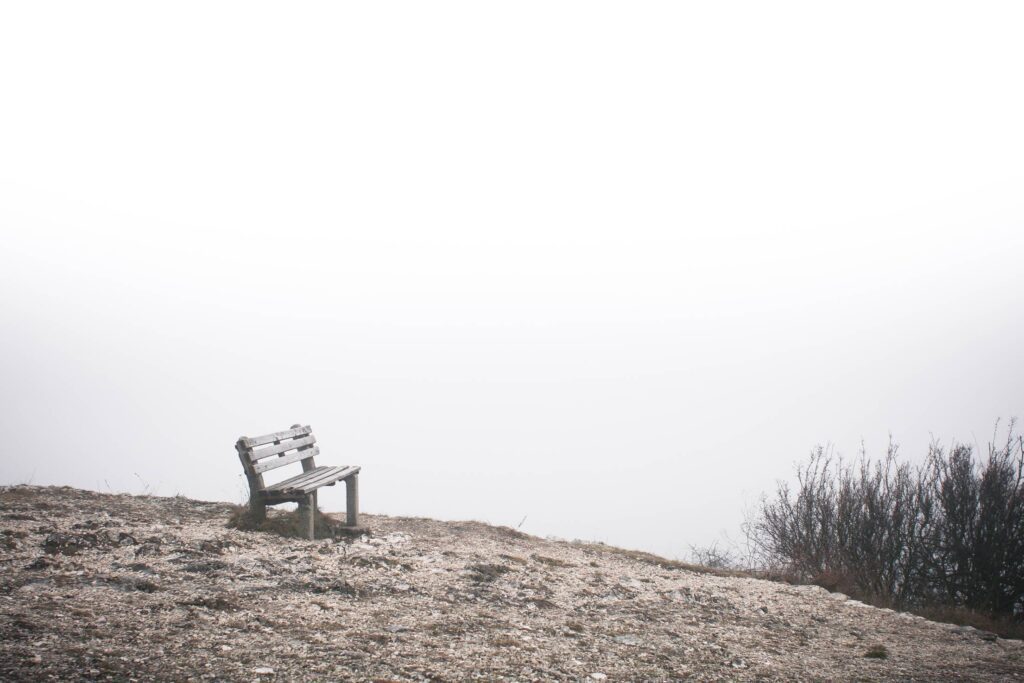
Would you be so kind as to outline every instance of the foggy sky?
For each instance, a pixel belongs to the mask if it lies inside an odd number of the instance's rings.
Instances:
[[[364,511],[519,525],[528,533],[599,540],[676,556],[738,530],[743,511],[821,442],[846,455],[882,453],[891,432],[908,457],[921,458],[931,438],[986,444],[996,419],[1023,416],[1024,90],[1024,11],[1015,3],[861,3],[833,9],[818,3],[441,3],[336,3],[6,4],[0,10],[0,450],[0,483],[28,482],[242,502],[247,492],[233,441],[300,423],[313,425],[325,464],[360,464]],[[322,507],[344,510],[344,488],[321,492]]]

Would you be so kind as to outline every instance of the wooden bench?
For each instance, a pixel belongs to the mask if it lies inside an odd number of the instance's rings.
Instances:
[[[320,453],[310,426],[293,425],[291,429],[256,437],[240,437],[236,443],[236,448],[249,484],[250,492],[249,505],[255,521],[260,522],[266,518],[266,506],[289,502],[298,502],[304,531],[310,539],[314,539],[314,522],[317,506],[317,489],[324,486],[332,486],[339,481],[345,480],[347,504],[346,525],[352,527],[358,526],[358,466],[316,466],[313,458]],[[263,473],[289,465],[296,462],[301,463],[301,473],[269,486],[264,483]]]

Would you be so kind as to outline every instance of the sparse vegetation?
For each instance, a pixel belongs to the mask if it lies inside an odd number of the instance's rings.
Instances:
[[[513,637],[506,635],[496,635],[491,638],[490,642],[493,646],[502,647],[515,647],[521,645],[521,641]]]
[[[772,580],[777,579],[777,575],[753,569],[742,569],[736,566],[725,568],[719,568],[667,558],[643,551],[621,548],[598,542],[573,541],[572,545],[586,549],[598,554],[618,556],[653,565],[666,570],[683,571],[726,577],[733,577],[762,578]],[[592,567],[599,567],[598,562],[592,561],[588,564]]]
[[[1024,477],[1024,438],[1015,436],[1012,422],[1001,445],[989,444],[987,459],[979,459],[970,445],[954,443],[948,450],[933,443],[924,462],[915,466],[899,457],[897,444],[891,442],[884,457],[873,463],[863,451],[858,462],[846,463],[821,446],[798,471],[796,489],[782,482],[773,496],[765,498],[747,526],[748,539],[757,552],[760,566],[789,575],[791,579],[846,593],[872,604],[928,614],[943,610],[962,623],[984,622],[984,626],[1005,636],[1019,637],[1024,629]]]
[[[249,507],[244,505],[234,507],[230,515],[226,527],[246,531],[258,531],[274,533],[284,537],[293,538],[305,538],[305,529],[303,521],[298,511],[268,510],[265,519],[259,520],[253,515]],[[342,524],[332,519],[317,509],[314,520],[315,537],[319,539],[332,538],[342,532],[344,528]]]
[[[708,546],[704,546],[690,545],[690,555],[696,564],[710,569],[721,570],[737,569],[741,564],[740,560],[736,552],[730,549],[722,547],[716,542]]]
[[[499,564],[478,563],[466,567],[471,573],[471,578],[476,581],[487,583],[495,581],[497,578],[512,570],[507,566]]]
[[[551,567],[557,567],[561,568],[574,566],[573,564],[557,558],[549,557],[535,554],[530,556],[532,560]]]
[[[887,659],[889,656],[889,652],[885,645],[877,644],[870,647],[864,655],[866,658],[881,659]]]

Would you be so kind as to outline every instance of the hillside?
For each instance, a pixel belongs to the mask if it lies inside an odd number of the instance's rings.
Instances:
[[[370,535],[352,539],[305,541],[225,528],[233,506],[168,497],[108,495],[67,488],[16,487],[0,489],[0,680],[411,680],[684,679],[713,680],[1003,680],[1024,676],[1023,643],[864,605],[824,590],[693,571],[670,561],[600,545],[545,540],[475,522],[450,522],[366,515]],[[886,648],[886,658],[867,657],[880,646]]]

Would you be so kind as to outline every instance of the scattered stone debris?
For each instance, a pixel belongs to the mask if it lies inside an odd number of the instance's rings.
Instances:
[[[468,566],[467,569],[471,578],[480,582],[492,582],[502,575],[510,571],[509,567],[504,565],[479,563]]]
[[[226,527],[236,506],[184,499],[100,494],[67,488],[11,487],[0,489],[0,680],[426,681],[499,680],[963,680],[1000,681],[1024,676],[1024,646],[985,632],[875,608],[815,586],[793,586],[707,572],[666,559],[594,543],[571,543],[535,538],[510,529],[481,524],[365,515],[369,533],[309,541]]]

